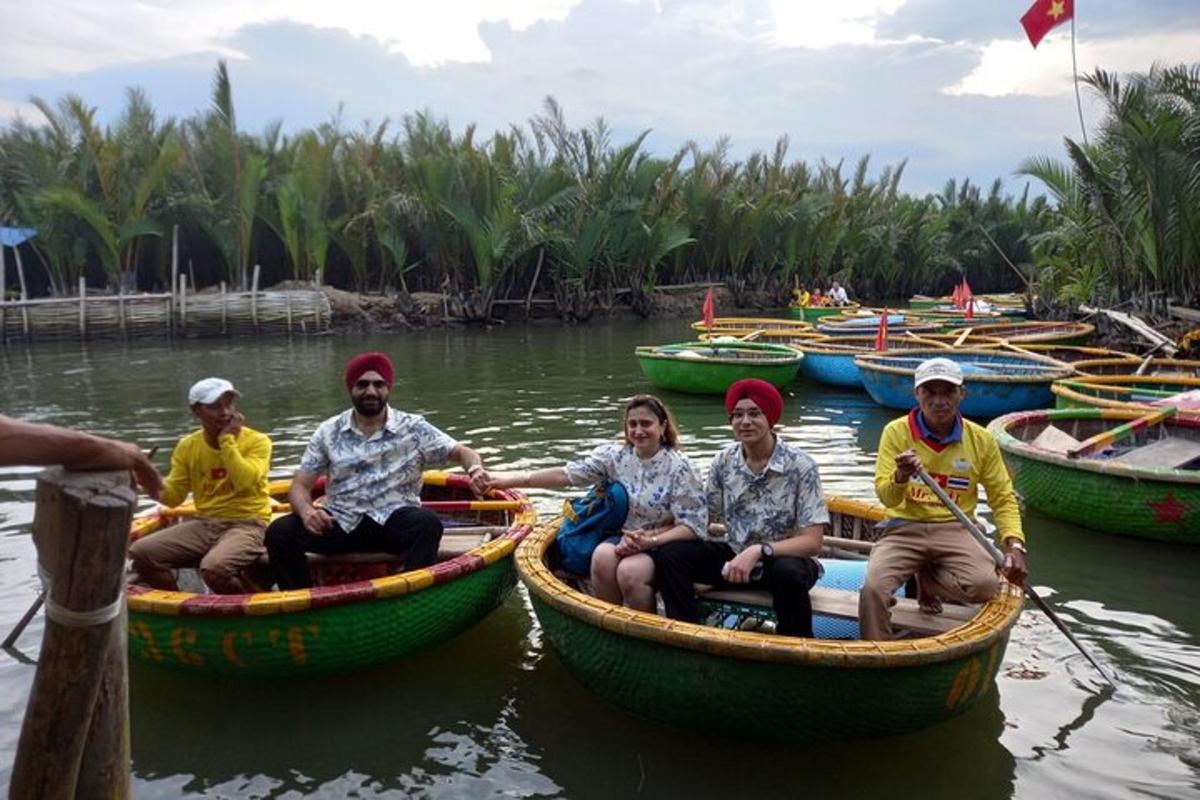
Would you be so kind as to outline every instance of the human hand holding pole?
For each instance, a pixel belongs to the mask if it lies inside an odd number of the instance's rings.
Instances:
[[[982,545],[1000,569],[1005,569],[1005,557],[995,545],[957,505],[929,474],[923,466],[919,466],[915,474],[939,499],[955,516],[975,539]],[[1083,646],[1054,612],[1026,581],[1022,581],[1019,585],[1027,596],[1044,612],[1055,625],[1085,657],[1100,674],[1104,680],[1115,688],[1115,681],[1093,656]]]

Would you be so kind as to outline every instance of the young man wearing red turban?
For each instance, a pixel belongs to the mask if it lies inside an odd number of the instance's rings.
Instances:
[[[778,438],[773,429],[783,413],[783,398],[775,387],[763,380],[748,379],[735,382],[727,391],[725,403],[735,440],[716,455],[709,469],[707,488],[710,521],[725,521],[727,540],[692,540],[667,543],[654,552],[658,585],[669,618],[698,622],[698,606],[692,585],[697,582],[718,586],[745,586],[764,589],[772,593],[778,634],[812,638],[812,610],[808,593],[822,571],[816,559],[829,518],[815,461],[802,451]]]
[[[434,513],[420,508],[421,471],[450,462],[465,468],[480,493],[490,480],[477,454],[419,416],[392,409],[387,402],[395,373],[391,360],[383,353],[369,352],[353,357],[345,369],[345,382],[353,407],[323,422],[311,437],[288,495],[294,512],[273,522],[266,532],[266,543],[272,569],[280,589],[307,588],[312,584],[305,553],[387,552],[405,556],[406,570],[429,566],[436,560],[443,525]],[[324,507],[314,506],[311,492],[317,477],[327,475]]]

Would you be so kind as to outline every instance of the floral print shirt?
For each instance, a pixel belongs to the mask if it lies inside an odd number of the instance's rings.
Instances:
[[[324,421],[311,437],[301,461],[300,470],[312,474],[325,474],[327,479],[325,508],[344,531],[350,532],[367,516],[382,525],[392,513],[401,508],[419,506],[422,470],[444,464],[456,444],[455,440],[419,415],[404,413],[388,406],[385,426],[366,437],[353,424],[352,408]]]
[[[585,458],[567,464],[564,469],[572,486],[585,486],[613,479],[624,485],[629,499],[629,509],[625,528],[659,528],[676,524],[686,525],[698,538],[707,536],[707,511],[702,484],[692,464],[684,454],[672,447],[663,447],[649,459],[641,459],[632,444],[609,443],[599,446]]]
[[[797,534],[801,528],[816,524],[829,524],[829,517],[815,461],[800,449],[777,438],[774,450],[763,472],[756,476],[746,463],[739,441],[728,445],[715,456],[710,467],[707,484],[709,516],[713,523],[723,519],[727,530],[728,544],[738,553],[751,544],[781,540]]]

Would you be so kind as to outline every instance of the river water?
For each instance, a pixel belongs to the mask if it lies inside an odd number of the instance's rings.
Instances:
[[[722,797],[761,793],[808,797],[1041,798],[1199,797],[1200,793],[1200,603],[1200,551],[1091,533],[1029,513],[1026,517],[1033,584],[1081,639],[1121,675],[1117,693],[1107,692],[1083,658],[1037,611],[1027,610],[1014,630],[995,689],[967,715],[904,738],[811,746],[763,745],[669,729],[628,716],[577,685],[544,642],[522,589],[480,625],[453,641],[400,663],[322,681],[249,682],[178,675],[130,665],[134,794],[145,798],[204,797]],[[241,391],[248,424],[273,435],[273,476],[290,476],[315,425],[347,404],[340,375],[346,359],[362,349],[385,349],[398,364],[392,404],[421,414],[482,453],[490,467],[525,468],[559,464],[618,434],[622,398],[650,388],[631,353],[635,345],[691,338],[683,321],[601,323],[578,328],[530,327],[297,339],[41,345],[0,349],[0,410],[15,416],[71,426],[161,447],[156,460],[165,471],[174,441],[193,427],[183,396],[191,381],[213,374],[230,378]],[[873,452],[889,413],[860,393],[835,391],[799,380],[789,391],[783,433],[816,457],[827,491],[872,499]],[[0,469],[0,635],[8,632],[36,595],[35,558],[29,534],[36,469]],[[689,455],[702,466],[729,436],[719,399],[667,394]],[[0,785],[6,787],[34,666],[0,652]],[[20,652],[35,660],[43,624],[40,614],[19,641]],[[562,493],[532,492],[547,516],[561,506]]]

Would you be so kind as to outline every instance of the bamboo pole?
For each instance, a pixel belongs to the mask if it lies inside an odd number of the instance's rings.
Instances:
[[[186,333],[187,323],[187,275],[179,274],[179,324],[181,333]]]
[[[26,285],[19,245],[13,247],[16,263],[21,295],[20,296],[21,301],[26,301],[28,298]],[[23,333],[27,341],[30,339],[30,330],[28,310],[22,306]]]
[[[544,248],[540,248],[534,276],[529,288],[525,302],[525,315],[527,319],[530,315],[533,296],[542,267],[544,256]]]
[[[260,273],[260,265],[256,263],[254,267],[252,278],[251,299],[251,315],[255,332],[259,332],[259,323],[257,309],[257,298]]]
[[[174,317],[175,295],[178,277],[179,257],[179,248],[178,237],[179,229],[177,223],[173,228],[172,255],[171,278],[171,286],[170,291],[171,299],[168,305],[167,325],[169,334],[174,330]]]
[[[0,244],[0,342],[7,344],[7,311],[5,305],[7,301],[6,274],[6,261],[4,255],[4,247]]]
[[[286,323],[289,336],[292,334],[292,294],[291,290],[285,291],[286,309]]]
[[[119,329],[122,335],[126,334],[126,318],[124,296],[124,289],[123,284],[119,284],[118,289],[118,303],[119,325]]]
[[[81,341],[86,338],[86,278],[80,275],[79,282],[79,328]]]
[[[122,619],[125,554],[135,497],[126,472],[73,473],[54,467],[39,475],[33,533],[39,564],[49,581],[45,627],[41,650],[16,753],[10,786],[11,798],[128,797],[130,789],[126,644]]]
[[[227,329],[227,302],[226,283],[223,279],[220,283],[221,321],[221,333],[226,335]]]

